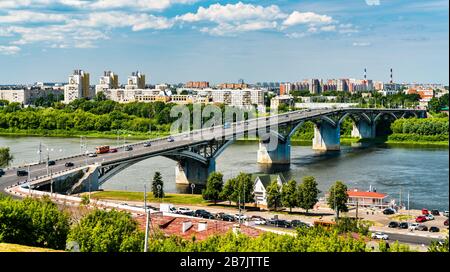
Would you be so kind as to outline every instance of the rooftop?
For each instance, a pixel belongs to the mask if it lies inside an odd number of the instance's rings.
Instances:
[[[387,194],[386,194],[375,192],[359,191],[356,189],[352,190],[348,190],[347,192],[349,197],[353,197],[370,198],[382,198],[382,199],[387,197]]]

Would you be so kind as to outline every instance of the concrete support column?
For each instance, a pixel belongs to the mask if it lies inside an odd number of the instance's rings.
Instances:
[[[207,165],[195,160],[188,158],[181,160],[175,168],[175,175],[177,184],[206,184],[207,179],[210,173],[214,172],[216,169],[215,164],[215,160],[210,159]]]
[[[257,157],[257,162],[260,164],[279,164],[290,165],[290,154],[291,148],[290,139],[285,142],[279,141],[275,148],[272,146],[270,146],[274,144],[265,143],[264,141],[260,141],[259,146]]]
[[[364,121],[360,120],[362,121],[354,122],[353,125],[353,129],[351,135],[352,137],[356,137],[362,139],[372,139],[376,137],[376,128],[375,123],[369,124],[368,122]]]
[[[316,124],[314,128],[313,149],[321,151],[336,151],[340,150],[340,126],[334,127],[330,124],[326,122],[319,123],[321,124]]]

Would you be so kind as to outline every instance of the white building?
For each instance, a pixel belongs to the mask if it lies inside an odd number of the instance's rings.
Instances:
[[[103,76],[101,77],[100,78],[99,83],[95,88],[95,93],[97,94],[101,92],[105,93],[108,97],[107,93],[110,89],[116,89],[119,87],[118,84],[118,75],[117,75],[110,71],[105,71]]]
[[[64,103],[69,103],[76,99],[83,98],[92,98],[93,94],[90,89],[89,80],[89,74],[82,70],[75,70],[73,74],[69,76],[69,80],[68,84],[64,86]]]
[[[63,94],[63,90],[48,88],[44,89],[38,88],[16,88],[18,89],[11,88],[8,89],[0,89],[0,100],[6,100],[12,103],[19,103],[23,105],[29,105],[33,103],[37,99],[42,97],[46,97],[51,94],[57,97]]]
[[[290,107],[293,107],[294,105],[294,99],[292,95],[284,95],[280,96],[276,96],[271,99],[271,109],[278,109],[279,106],[284,104]]]
[[[255,202],[257,206],[263,206],[267,207],[267,189],[270,184],[274,181],[276,181],[281,190],[281,186],[282,188],[284,181],[285,183],[284,178],[280,175],[258,174],[253,174],[252,176],[252,180],[254,180],[254,190]]]
[[[145,75],[138,71],[134,72],[133,72],[131,76],[129,76],[127,80],[127,84],[125,87],[125,89],[145,89]]]

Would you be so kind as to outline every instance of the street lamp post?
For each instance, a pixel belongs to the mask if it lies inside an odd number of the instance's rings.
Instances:
[[[195,184],[193,183],[190,185],[191,189],[191,193],[193,196],[194,192]]]

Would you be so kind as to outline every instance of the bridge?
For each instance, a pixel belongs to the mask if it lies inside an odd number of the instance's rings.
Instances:
[[[17,176],[16,172],[18,168],[9,168],[0,180],[0,189],[20,184],[24,186],[68,194],[97,189],[105,182],[116,174],[134,164],[152,157],[163,156],[176,161],[176,182],[182,184],[203,184],[211,172],[215,171],[217,157],[230,145],[239,138],[250,135],[254,135],[260,140],[257,158],[257,162],[261,164],[278,165],[290,165],[290,151],[291,147],[290,140],[298,128],[308,121],[314,122],[314,135],[312,149],[322,151],[335,151],[340,150],[340,127],[345,118],[350,118],[353,123],[352,136],[362,139],[376,138],[376,125],[384,118],[388,118],[392,120],[414,116],[420,118],[426,118],[426,111],[411,109],[389,109],[342,108],[338,109],[326,109],[300,110],[272,116],[240,121],[220,126],[210,127],[172,135],[174,141],[168,141],[168,137],[144,141],[128,145],[134,148],[130,151],[126,151],[124,146],[116,147],[119,152],[100,154],[96,157],[89,157],[85,153],[55,160],[56,164],[49,167],[46,162],[30,164],[20,168],[28,171],[28,176],[22,177]],[[69,161],[74,165],[68,168],[64,165]],[[151,142],[151,147],[144,144]]]

